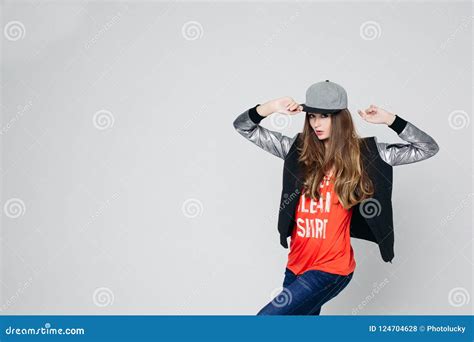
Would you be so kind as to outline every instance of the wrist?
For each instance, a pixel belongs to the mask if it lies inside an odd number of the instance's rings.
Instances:
[[[249,109],[248,112],[249,117],[253,123],[258,124],[266,117],[261,115],[258,113],[257,108],[261,106],[260,104],[256,104],[256,105]]]
[[[265,117],[266,117],[273,113],[274,111],[272,107],[271,103],[268,102],[257,106],[256,109],[257,112],[260,116]]]
[[[398,134],[400,134],[405,128],[407,124],[407,121],[402,118],[398,115],[395,115],[395,119],[394,120],[388,127],[395,131]]]
[[[396,115],[390,113],[388,120],[386,122],[387,125],[390,126],[393,124],[396,118]]]

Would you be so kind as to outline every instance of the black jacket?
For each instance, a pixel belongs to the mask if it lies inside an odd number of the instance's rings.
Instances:
[[[374,196],[354,206],[351,220],[350,233],[352,237],[374,242],[378,244],[383,260],[387,262],[392,260],[394,256],[394,235],[391,197],[392,193],[392,166],[416,162],[429,158],[439,151],[439,147],[432,137],[397,115],[394,122],[389,127],[395,131],[407,144],[391,143],[378,143],[376,137],[362,138],[363,142],[361,152],[362,160],[369,176],[374,184]],[[288,248],[287,238],[291,235],[295,222],[295,213],[300,195],[304,178],[298,162],[298,153],[299,133],[292,138],[285,136],[280,133],[269,130],[259,125],[265,117],[259,115],[256,109],[258,104],[238,116],[233,123],[234,127],[239,133],[258,146],[284,160],[283,179],[278,221],[278,229],[280,236],[280,243],[284,248]]]

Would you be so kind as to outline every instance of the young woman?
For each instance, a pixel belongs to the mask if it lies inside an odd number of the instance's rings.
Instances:
[[[286,237],[291,237],[291,241],[283,284],[283,290],[256,314],[261,315],[319,315],[322,305],[340,293],[352,279],[356,264],[350,238],[354,237],[376,242],[379,246],[384,261],[391,261],[393,257],[393,233],[391,204],[392,166],[416,162],[429,158],[438,152],[439,148],[433,138],[402,118],[374,105],[358,112],[362,119],[370,123],[389,125],[407,144],[390,144],[378,142],[375,137],[361,138],[356,132],[350,113],[347,108],[347,95],[342,87],[327,80],[311,85],[306,94],[306,104],[300,105],[290,97],[279,98],[251,108],[238,116],[233,123],[235,129],[248,140],[265,150],[285,160],[284,171],[284,182],[279,219],[280,243],[287,249]],[[292,138],[262,127],[259,122],[273,113],[294,115],[303,111],[307,112],[303,130]]]

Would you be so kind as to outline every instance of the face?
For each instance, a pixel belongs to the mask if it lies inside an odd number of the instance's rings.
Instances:
[[[310,126],[312,128],[319,139],[320,140],[322,140],[326,139],[330,137],[331,129],[331,121],[330,114],[312,113],[308,113]]]

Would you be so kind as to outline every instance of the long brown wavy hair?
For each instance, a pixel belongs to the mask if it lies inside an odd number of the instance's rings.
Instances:
[[[300,153],[299,160],[303,168],[305,196],[318,200],[321,196],[319,186],[325,175],[334,167],[335,171],[332,176],[335,181],[334,189],[338,196],[341,204],[346,210],[372,196],[374,192],[374,186],[363,166],[361,158],[361,144],[365,142],[356,132],[349,110],[344,109],[335,115],[329,114],[331,122],[331,131],[327,151],[324,142],[319,140],[309,122],[310,113],[306,113],[305,123],[298,147]]]

